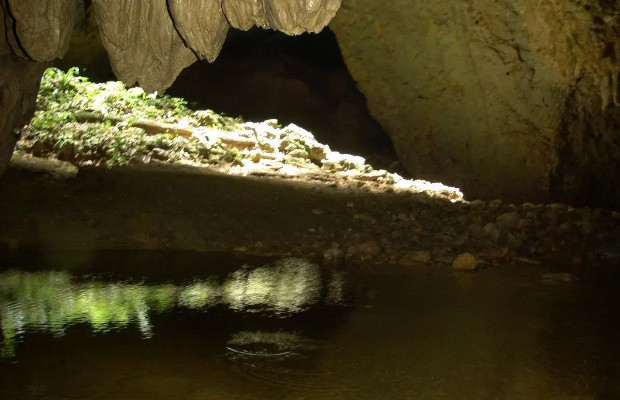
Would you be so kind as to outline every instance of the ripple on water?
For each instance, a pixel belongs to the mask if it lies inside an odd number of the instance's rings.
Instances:
[[[364,377],[364,385],[383,380],[386,371],[369,368],[359,354],[345,354],[343,349],[332,348],[324,342],[308,338],[296,333],[277,331],[273,332],[259,331],[241,331],[232,335],[226,346],[226,355],[229,360],[235,363],[242,374],[254,381],[264,384],[302,391],[319,391],[334,395],[341,392],[357,391],[360,387],[360,381],[353,378],[352,371],[360,370],[373,371]]]

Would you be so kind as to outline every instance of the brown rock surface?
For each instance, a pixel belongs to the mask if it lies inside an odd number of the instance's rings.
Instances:
[[[369,109],[390,135],[401,160],[413,176],[461,187],[468,198],[504,198],[513,201],[545,201],[552,197],[574,202],[585,201],[618,205],[620,181],[611,176],[620,164],[620,144],[617,140],[618,114],[617,77],[619,68],[617,47],[618,3],[598,1],[520,0],[412,2],[405,0],[382,2],[370,0],[348,0],[330,25],[337,37],[348,67],[368,101]]]
[[[17,54],[23,55],[35,61],[48,61],[63,56],[67,51],[71,35],[79,13],[83,13],[83,3],[78,0],[8,0],[8,7],[11,17],[6,19],[13,22],[13,28],[18,40],[19,46],[13,46],[13,51]]]
[[[473,254],[469,253],[463,253],[456,256],[452,263],[452,268],[459,270],[476,270],[478,263],[476,258]]]
[[[223,12],[220,0],[169,0],[168,3],[170,12],[175,25],[184,41],[195,51],[200,58],[213,62],[217,57],[226,38],[227,32],[230,26]]]
[[[114,71],[117,77],[130,87],[137,83],[147,92],[162,91],[171,85],[181,70],[190,65],[196,60],[195,54],[186,46],[175,27],[168,11],[167,3],[163,0],[145,2],[108,0],[94,0],[93,4],[100,30],[102,41],[107,50]]]

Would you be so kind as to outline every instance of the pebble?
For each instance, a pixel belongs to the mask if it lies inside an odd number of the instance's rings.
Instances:
[[[476,270],[478,263],[477,258],[473,254],[469,253],[462,253],[457,255],[452,262],[452,268],[458,270]]]

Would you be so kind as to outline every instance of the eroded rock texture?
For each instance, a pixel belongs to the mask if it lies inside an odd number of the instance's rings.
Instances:
[[[370,110],[391,136],[397,151],[406,168],[416,176],[458,185],[471,197],[501,197],[513,200],[545,200],[553,197],[570,201],[580,201],[584,191],[599,190],[607,198],[599,203],[618,204],[620,181],[611,177],[620,157],[616,118],[618,62],[618,2],[562,0],[472,0],[458,2],[346,0],[331,26],[334,31],[350,71],[367,97]],[[599,184],[594,186],[587,180],[593,176]]]
[[[318,32],[331,20],[340,6],[341,0],[187,0],[158,0],[148,1],[120,0],[93,0],[104,46],[107,50],[116,75],[128,85],[138,84],[147,91],[162,91],[169,87],[181,71],[196,60],[196,55],[212,62],[216,58],[224,42],[230,23],[234,26],[247,29],[253,25],[276,29],[291,35],[309,31]]]
[[[33,114],[40,80],[46,64],[38,62],[61,56],[66,51],[70,35],[81,3],[74,1],[42,1],[36,0],[31,2],[9,1],[0,1],[0,28],[3,33],[0,37],[0,175],[4,171],[11,157],[17,137],[17,129],[28,123]],[[38,6],[29,10],[25,7],[26,3]]]
[[[148,92],[163,90],[170,86],[181,70],[190,65],[196,60],[196,56],[185,44],[179,35],[169,14],[166,0],[139,1],[127,0],[94,0],[93,4],[99,25],[102,41],[108,52],[113,69],[118,78],[130,86],[137,83]]]
[[[340,7],[342,0],[222,0],[222,6],[228,20],[232,26],[239,29],[246,30],[255,25],[259,27],[276,29],[290,35],[296,35],[306,32],[319,32],[330,22]]]
[[[230,26],[222,10],[221,0],[168,0],[169,9],[174,21],[176,28],[186,43],[197,53],[200,58],[213,62],[217,57],[226,38],[227,32]]]
[[[14,53],[21,54],[34,61],[48,61],[63,56],[67,51],[72,33],[78,14],[83,7],[82,0],[8,0],[8,8],[13,24],[14,31],[19,39],[19,46],[13,46]]]

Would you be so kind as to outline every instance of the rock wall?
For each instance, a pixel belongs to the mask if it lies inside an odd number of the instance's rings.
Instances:
[[[0,36],[0,175],[4,172],[12,154],[20,127],[28,123],[33,115],[40,79],[46,66],[44,62],[64,54],[67,48],[74,21],[78,14],[80,2],[76,0],[55,1],[35,0],[29,3],[32,7],[29,11],[25,6],[26,2],[15,0],[0,0],[0,28],[4,35]]]
[[[469,197],[499,197],[515,201],[543,201],[551,198],[572,202],[583,202],[585,192],[599,191],[601,196],[591,196],[598,204],[619,206],[620,180],[612,179],[614,166],[619,164],[620,144],[616,132],[618,58],[618,4],[610,1],[542,0],[511,0],[419,1],[397,0],[386,2],[371,0],[345,0],[338,14],[331,24],[351,73],[368,100],[369,109],[390,135],[403,164],[414,176],[460,186]]]

